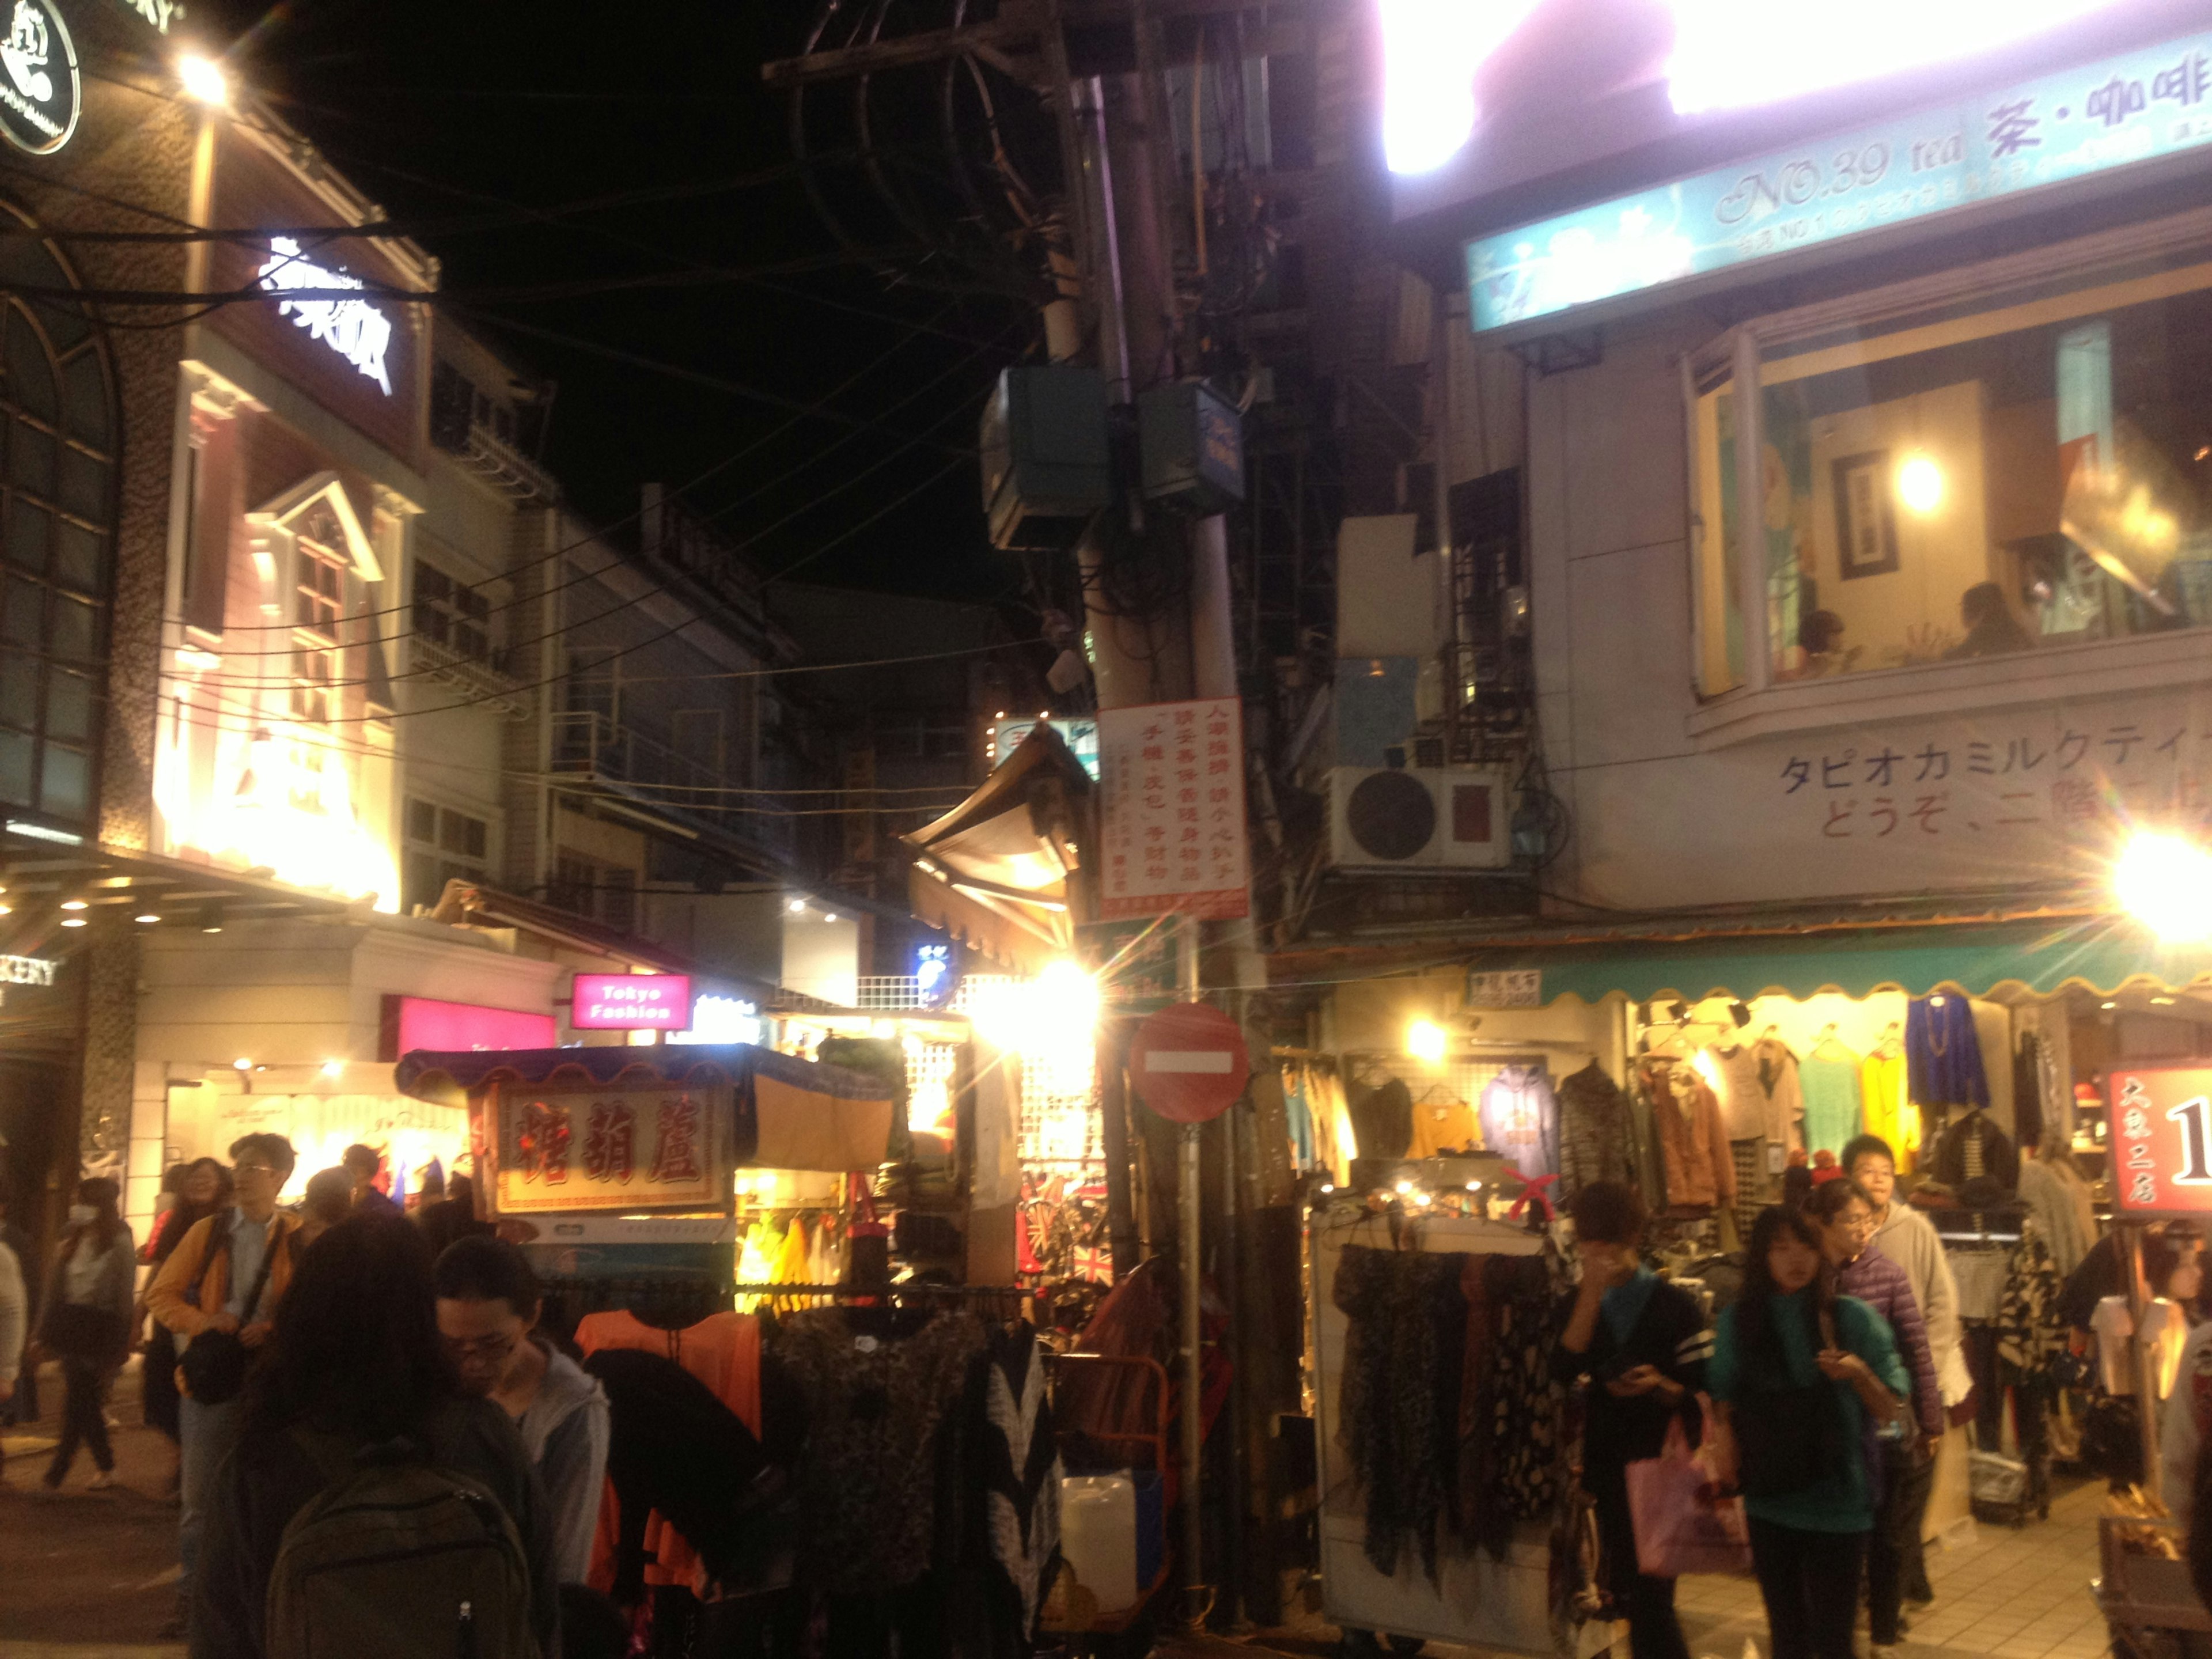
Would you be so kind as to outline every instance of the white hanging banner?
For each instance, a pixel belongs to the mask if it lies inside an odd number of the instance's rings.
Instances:
[[[1108,921],[1179,914],[1209,920],[1236,919],[1249,915],[1249,855],[1240,702],[1231,696],[1102,711],[1097,720],[1104,868],[1099,915]]]

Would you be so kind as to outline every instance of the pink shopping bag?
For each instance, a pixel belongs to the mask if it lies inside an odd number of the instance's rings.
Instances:
[[[1747,1527],[1741,1498],[1720,1495],[1706,1454],[1690,1449],[1679,1418],[1671,1424],[1660,1457],[1628,1463],[1626,1474],[1640,1571],[1650,1577],[1674,1577],[1694,1573],[1747,1574],[1752,1569]]]

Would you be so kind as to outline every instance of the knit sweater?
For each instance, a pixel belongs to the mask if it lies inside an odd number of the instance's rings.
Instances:
[[[1838,1290],[1868,1304],[1889,1322],[1899,1353],[1912,1377],[1912,1408],[1924,1436],[1940,1437],[1946,1430],[1946,1418],[1936,1372],[1923,1322],[1906,1271],[1886,1255],[1878,1244],[1869,1243],[1855,1259],[1838,1269]]]

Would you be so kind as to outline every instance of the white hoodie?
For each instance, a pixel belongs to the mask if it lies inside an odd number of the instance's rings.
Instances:
[[[1972,1380],[1964,1358],[1955,1282],[1937,1234],[1926,1217],[1899,1199],[1893,1198],[1887,1216],[1874,1238],[1884,1253],[1905,1270],[1924,1322],[1943,1403],[1947,1408],[1955,1406],[1972,1390]]]

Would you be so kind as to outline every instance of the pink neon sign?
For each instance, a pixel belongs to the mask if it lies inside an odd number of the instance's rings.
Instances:
[[[570,1025],[576,1030],[684,1030],[690,1025],[691,981],[686,975],[579,974],[573,979]]]
[[[501,1050],[556,1047],[558,1041],[557,1023],[552,1015],[394,994],[385,999],[386,1059],[394,1059],[410,1051]]]

